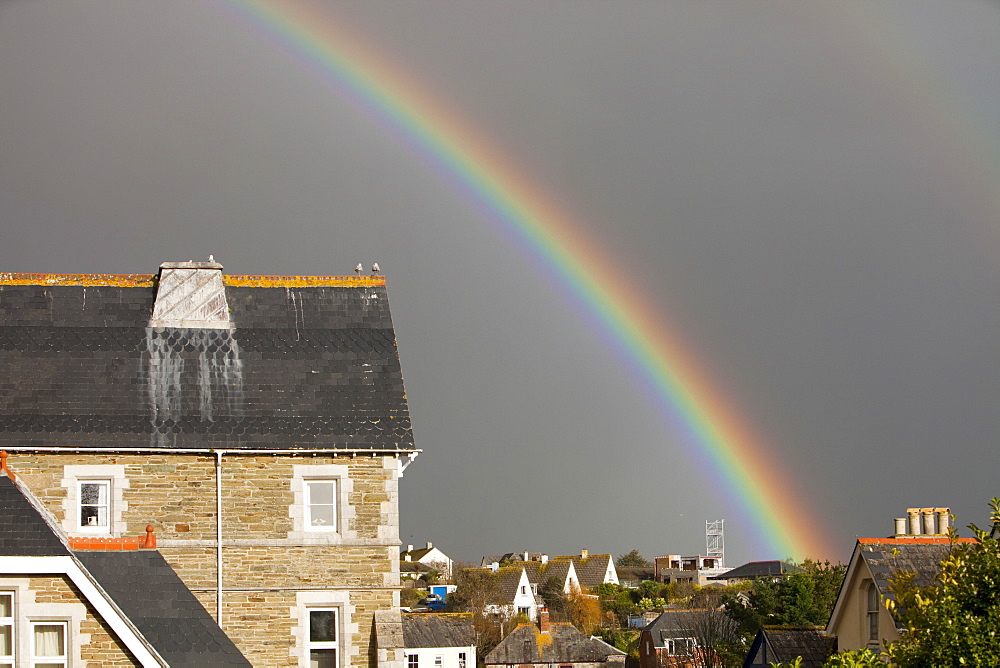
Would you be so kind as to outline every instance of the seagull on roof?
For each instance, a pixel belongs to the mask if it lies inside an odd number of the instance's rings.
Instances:
[[[362,263],[358,263],[356,267],[355,268],[355,272],[359,274],[363,272],[363,267]]]
[[[372,266],[372,272],[373,274],[377,274],[380,272],[380,268],[378,263],[374,263]]]

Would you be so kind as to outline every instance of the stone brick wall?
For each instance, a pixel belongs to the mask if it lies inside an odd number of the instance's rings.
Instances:
[[[354,647],[349,666],[375,665],[371,644],[373,612],[398,605],[398,507],[396,463],[391,456],[286,456],[226,454],[222,461],[223,595],[223,627],[254,665],[293,666],[300,664],[302,638],[295,635],[297,624],[295,601],[297,592],[331,591],[349,595],[341,642]],[[13,452],[8,464],[57,519],[63,520],[68,490],[63,486],[64,466],[123,465],[127,481],[120,510],[126,536],[142,536],[148,523],[155,527],[159,550],[212,615],[216,616],[216,477],[214,457],[202,454],[35,453]],[[323,466],[347,471],[349,480],[343,481],[342,525],[336,535],[296,532],[294,474]]]

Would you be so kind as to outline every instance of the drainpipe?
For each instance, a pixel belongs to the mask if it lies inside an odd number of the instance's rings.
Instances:
[[[223,625],[223,560],[222,549],[223,545],[222,510],[222,457],[226,451],[220,450],[215,450],[216,494],[216,541],[217,563],[217,622],[221,629]]]

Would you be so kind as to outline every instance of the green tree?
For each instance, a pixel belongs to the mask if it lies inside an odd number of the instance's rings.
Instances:
[[[766,580],[756,580],[744,598],[732,594],[726,597],[725,610],[738,624],[743,637],[749,641],[762,625],[825,625],[829,618],[846,571],[845,565],[807,560],[800,564],[804,571],[790,574],[778,581]]]
[[[950,554],[942,563],[937,585],[923,588],[913,586],[913,574],[896,578],[890,586],[896,600],[887,600],[886,604],[902,623],[905,630],[900,640],[890,644],[887,650],[890,660],[900,666],[1000,666],[1000,543],[996,535],[1000,527],[1000,499],[994,498],[990,502],[990,519],[994,529],[988,533],[971,523],[976,542],[954,542]]]
[[[840,652],[841,653],[835,653],[826,660],[823,665],[824,668],[884,668],[886,665],[884,655],[877,653],[870,649],[866,649]]]
[[[629,552],[619,556],[615,563],[616,567],[621,568],[649,568],[652,564],[636,549],[634,549]]]

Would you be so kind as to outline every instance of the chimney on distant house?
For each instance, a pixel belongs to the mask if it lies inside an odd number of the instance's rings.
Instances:
[[[426,549],[428,549],[429,550],[433,548],[433,545],[431,541],[427,541],[426,544]]]
[[[550,629],[549,612],[547,607],[542,606],[538,608],[539,629],[541,633],[549,633]]]
[[[947,534],[950,526],[950,508],[932,508],[908,508],[906,518],[894,518],[894,536],[939,536]]]
[[[581,558],[584,559],[588,559],[589,557],[589,551],[586,549],[582,549],[581,552]]]

